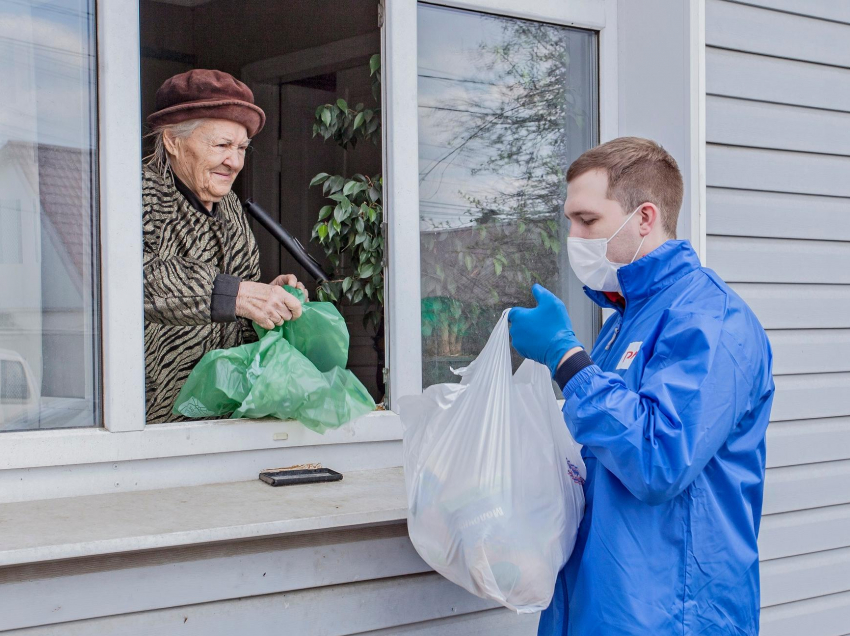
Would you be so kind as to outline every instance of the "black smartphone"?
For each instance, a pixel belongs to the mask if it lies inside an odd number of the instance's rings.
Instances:
[[[319,468],[315,469],[305,469],[273,471],[264,471],[259,474],[259,479],[273,486],[282,486],[314,483],[339,481],[343,479],[343,475],[333,470],[326,468]]]

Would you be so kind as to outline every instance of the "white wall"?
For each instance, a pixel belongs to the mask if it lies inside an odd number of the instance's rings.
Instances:
[[[655,140],[675,157],[683,174],[685,186],[685,195],[677,230],[678,238],[691,240],[696,250],[701,252],[699,219],[700,209],[700,171],[699,50],[699,0],[619,0],[617,5],[618,39],[618,136],[638,136]]]
[[[706,0],[707,246],[707,261],[753,308],[767,330],[774,349],[777,392],[768,434],[768,462],[764,515],[760,539],[762,563],[762,635],[842,636],[850,632],[850,312],[850,62],[850,11],[846,2],[789,0],[754,0],[748,3]]]

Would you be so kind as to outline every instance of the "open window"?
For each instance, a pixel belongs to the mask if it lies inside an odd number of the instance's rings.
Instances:
[[[262,282],[269,282],[280,274],[293,274],[309,288],[311,298],[334,301],[345,318],[350,334],[349,367],[379,404],[385,398],[381,189],[382,161],[380,91],[380,32],[377,1],[343,0],[327,6],[327,13],[317,13],[315,5],[291,0],[270,3],[256,0],[242,2],[141,0],[141,96],[143,121],[154,109],[155,90],[170,76],[195,68],[224,70],[248,84],[267,118],[265,128],[254,138],[243,169],[233,187],[240,200],[253,199],[304,246],[331,277],[331,282],[320,286],[283,246],[259,224],[251,223],[260,251]],[[360,225],[336,217],[333,210],[342,191],[353,206],[367,205],[368,210]],[[348,183],[354,181],[367,186],[349,194]],[[313,185],[316,176],[325,173],[329,178]]]
[[[531,303],[528,291],[533,280],[548,285],[567,302],[581,340],[592,342],[600,318],[570,273],[562,240],[563,169],[587,147],[626,133],[658,138],[682,163],[690,212],[682,235],[704,240],[701,57],[701,13],[692,4],[648,7],[608,0],[431,0],[345,0],[320,6],[289,0],[128,0],[124,2],[0,0],[0,88],[0,303],[0,360],[8,361],[0,394],[4,429],[13,409],[31,423],[12,426],[0,445],[1,501],[9,501],[256,478],[257,468],[319,460],[347,470],[399,465],[401,428],[395,413],[399,398],[453,377],[450,370],[475,357],[502,307]],[[235,186],[239,198],[255,198],[330,270],[328,254],[311,236],[328,199],[320,186],[309,186],[316,173],[382,175],[384,263],[373,263],[372,293],[383,292],[384,332],[363,327],[363,305],[343,307],[352,335],[352,368],[366,386],[389,407],[322,436],[291,420],[210,421],[145,426],[140,162],[145,119],[163,80],[191,68],[219,68],[247,82],[269,118]],[[370,109],[382,133],[345,150],[312,129],[342,98],[349,110]],[[261,227],[253,228],[262,252],[262,279],[288,270],[307,278]],[[647,91],[661,88],[664,99],[646,101]],[[647,28],[655,35],[653,48],[644,46]],[[381,78],[379,101],[372,92],[376,74]]]
[[[531,286],[539,281],[567,301],[580,339],[591,342],[599,328],[600,314],[583,293],[568,264],[564,241],[568,232],[563,215],[566,166],[599,139],[597,31],[566,26],[554,12],[552,21],[500,15],[484,1],[479,11],[406,1],[388,9],[387,31],[404,32],[406,52],[393,51],[382,107],[379,69],[383,7],[376,2],[346,0],[321,19],[302,2],[231,4],[213,1],[141,0],[142,117],[152,112],[155,91],[166,78],[192,68],[213,68],[229,72],[249,84],[268,118],[233,189],[243,199],[250,196],[298,239],[338,282],[322,291],[339,303],[351,333],[350,367],[378,401],[387,395],[385,367],[389,373],[391,401],[427,385],[457,379],[451,370],[468,363],[478,354],[504,307],[532,304]],[[384,157],[391,162],[385,184],[389,200],[405,181],[398,172],[416,164],[415,188],[407,188],[403,201],[386,208],[391,237],[387,252],[389,287],[384,298],[383,264],[378,258],[385,237],[379,222],[373,225],[366,245],[375,246],[376,260],[362,267],[350,250],[330,250],[324,233],[337,232],[325,186],[365,174],[370,190],[381,191]],[[268,282],[280,273],[294,273],[318,290],[304,270],[262,227],[254,226],[261,253],[262,280]],[[416,94],[416,122],[399,122],[396,101],[408,100]],[[417,65],[402,79],[393,70],[413,53]],[[333,175],[322,184],[310,187],[315,175]],[[396,16],[408,13],[416,20],[405,26]],[[381,148],[381,121],[391,139]],[[385,331],[383,303],[394,328]],[[384,342],[388,341],[392,363],[387,365]]]

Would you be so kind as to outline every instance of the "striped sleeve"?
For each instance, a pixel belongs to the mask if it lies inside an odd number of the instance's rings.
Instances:
[[[173,257],[166,259],[161,259],[149,244],[146,232],[144,247],[144,297],[145,319],[153,323],[180,326],[203,325],[211,323],[211,300],[216,277],[220,272],[211,264],[188,258]]]
[[[246,241],[245,251],[246,261],[243,265],[245,271],[242,276],[242,280],[259,282],[261,277],[259,249],[254,235],[248,222],[247,217],[241,209],[241,204],[236,203],[241,213],[239,218],[244,229],[244,233]],[[256,332],[254,331],[252,321],[245,318],[238,318],[241,325],[241,331],[242,341],[246,343],[257,340]]]

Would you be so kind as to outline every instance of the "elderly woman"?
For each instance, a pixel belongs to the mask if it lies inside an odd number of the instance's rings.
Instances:
[[[186,419],[171,414],[171,408],[190,371],[205,353],[214,349],[228,348],[256,339],[251,321],[268,329],[301,315],[301,303],[281,286],[287,284],[304,289],[292,274],[279,276],[270,284],[260,283],[259,252],[241,204],[230,188],[243,166],[250,139],[262,129],[266,118],[247,86],[226,73],[212,70],[194,70],[169,78],[156,93],[156,111],[149,116],[156,148],[143,169],[144,290],[147,423],[156,423]]]

